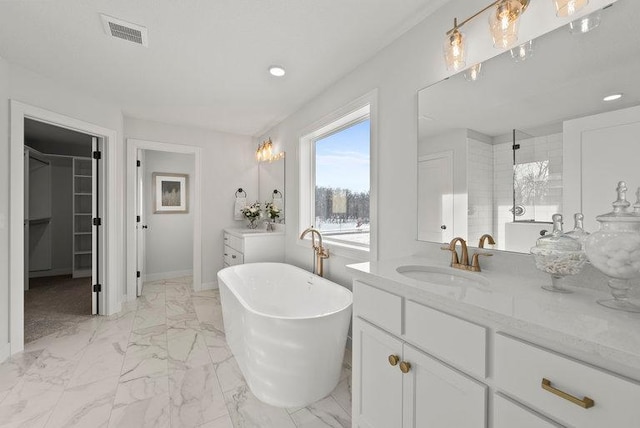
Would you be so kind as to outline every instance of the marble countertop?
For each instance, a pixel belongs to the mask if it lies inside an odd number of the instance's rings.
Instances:
[[[266,231],[264,226],[255,229],[243,228],[225,228],[224,231],[239,238],[243,238],[247,236],[251,236],[278,235],[284,235],[284,225],[276,225],[277,229],[274,231]]]
[[[451,269],[452,273],[458,272],[444,264],[433,263],[423,257],[409,257],[400,259],[353,264],[346,267],[358,279],[409,299],[491,327],[497,330],[513,334],[590,363],[595,364],[640,380],[640,314],[629,313],[606,308],[596,303],[598,299],[611,298],[610,294],[597,290],[574,287],[571,295],[544,291],[539,277],[519,276],[506,273],[485,271],[471,274],[487,280],[489,285],[469,286],[431,284],[404,276],[395,270],[400,266],[415,265],[441,267]]]

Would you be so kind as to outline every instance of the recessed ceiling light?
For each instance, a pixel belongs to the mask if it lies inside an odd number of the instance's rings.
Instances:
[[[614,101],[619,99],[622,98],[623,94],[619,93],[615,94],[612,94],[604,97],[603,100],[604,101]]]
[[[269,67],[269,73],[274,76],[277,77],[281,77],[285,75],[285,70],[282,66],[274,65]]]

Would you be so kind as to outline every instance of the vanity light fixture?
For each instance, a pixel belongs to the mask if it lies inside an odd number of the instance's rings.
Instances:
[[[598,10],[590,14],[579,19],[573,21],[569,23],[570,32],[573,34],[579,34],[586,33],[594,29],[600,25],[601,19],[601,10]]]
[[[502,0],[496,4],[495,10],[489,16],[490,31],[494,42],[494,47],[499,48],[506,49],[514,46],[518,39],[518,34],[519,18],[530,1],[514,0]]]
[[[269,72],[272,76],[279,77],[283,77],[286,73],[285,69],[281,66],[277,65],[273,65],[269,67]]]
[[[465,70],[464,75],[465,79],[470,82],[474,82],[480,79],[481,75],[482,63],[478,63]]]
[[[266,161],[270,162],[284,158],[284,152],[277,153],[273,153],[273,144],[270,137],[268,140],[262,142],[259,146],[256,152],[256,158],[258,162],[262,162]]]
[[[532,56],[534,52],[533,45],[533,40],[531,40],[511,49],[510,52],[512,59],[516,62],[520,62],[524,61]]]
[[[457,18],[454,18],[454,27],[448,32],[447,32],[444,44],[444,53],[446,65],[448,70],[458,71],[464,67],[466,63],[465,54],[465,41],[463,33],[460,32],[457,22]]]
[[[454,19],[454,26],[450,30],[446,32],[446,37],[444,43],[444,54],[446,66],[450,70],[457,71],[461,69],[465,66],[465,40],[464,35],[460,30],[464,25],[474,19],[488,10],[492,9],[489,17],[490,31],[496,48],[501,48],[505,49],[514,45],[517,41],[517,37],[519,18],[526,9],[531,0],[496,0],[481,10],[458,24],[457,18]]]
[[[589,0],[552,0],[556,10],[556,15],[559,17],[567,17],[572,15],[581,9],[588,4]]]
[[[614,101],[621,99],[623,95],[622,93],[615,93],[617,94],[612,94],[604,97],[603,100],[603,101],[607,102]]]

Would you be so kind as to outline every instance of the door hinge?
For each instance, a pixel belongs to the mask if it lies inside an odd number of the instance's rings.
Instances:
[[[139,160],[136,161],[136,166],[139,167],[141,166],[141,161]]]
[[[516,150],[520,149],[520,144],[516,144],[512,145],[512,150]]]
[[[101,284],[94,284],[93,287],[93,291],[96,292],[101,292],[102,290]]]
[[[93,218],[93,225],[96,226],[100,226],[102,225],[101,218]]]
[[[138,214],[138,216],[136,216],[136,222],[138,222],[138,224],[141,220],[141,218]]]
[[[101,159],[101,151],[94,151],[92,154],[92,158],[97,160]]]
[[[139,271],[136,272],[136,277],[139,278],[141,277],[141,272]]]

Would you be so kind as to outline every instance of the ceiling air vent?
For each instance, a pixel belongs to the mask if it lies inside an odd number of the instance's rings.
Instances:
[[[107,35],[129,41],[147,47],[148,45],[148,37],[147,28],[142,26],[121,20],[107,15],[101,14],[104,30]]]

